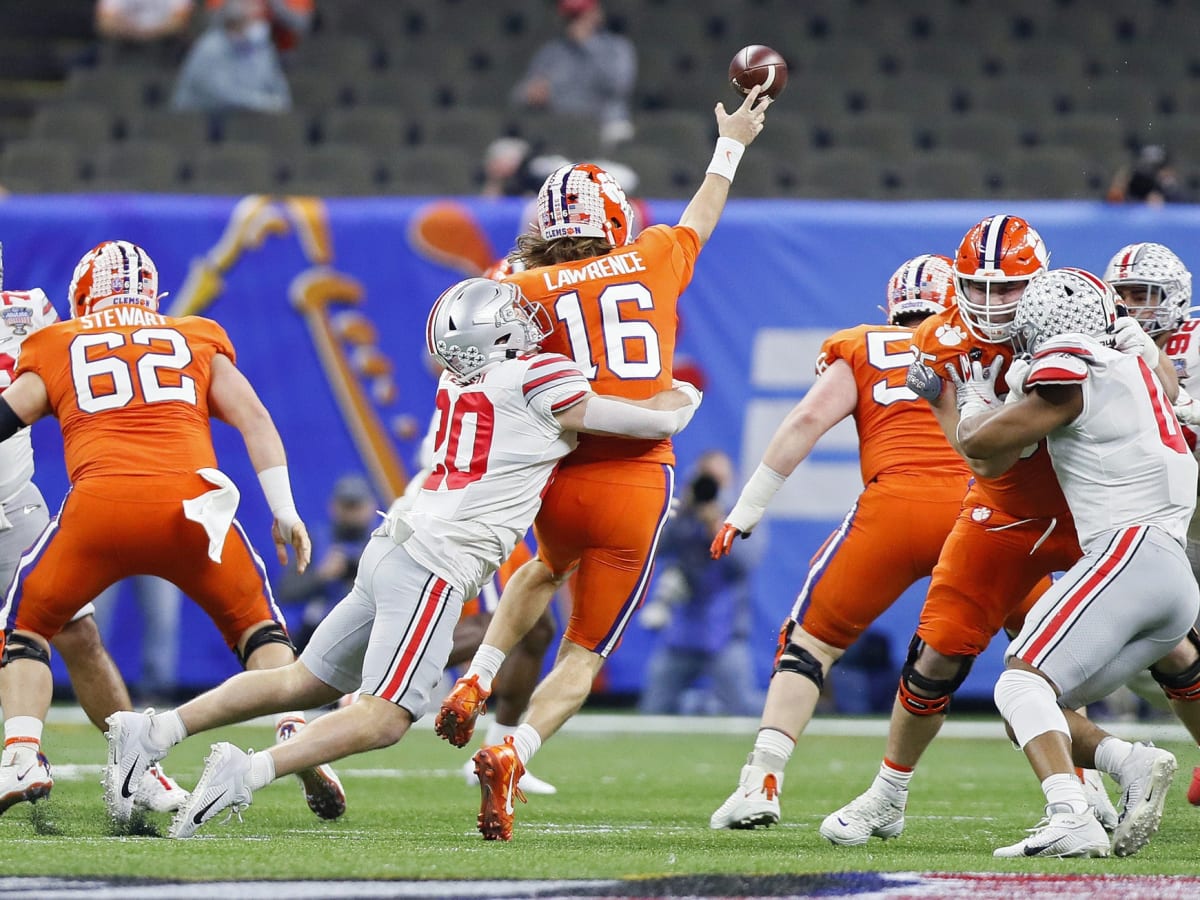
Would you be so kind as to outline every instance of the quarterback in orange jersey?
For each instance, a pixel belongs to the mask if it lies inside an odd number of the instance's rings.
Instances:
[[[926,318],[952,308],[955,287],[949,258],[924,254],[905,262],[887,283],[887,325],[862,325],[840,331],[825,340],[817,360],[818,380],[779,427],[711,548],[714,558],[727,553],[736,536],[748,537],[761,519],[771,498],[824,434],[848,415],[854,418],[859,436],[863,491],[843,521],[812,558],[807,575],[781,633],[774,669],[755,744],[735,790],[710,818],[711,828],[751,828],[778,823],[784,770],[799,737],[811,719],[828,671],[864,630],[917,580],[930,574],[959,511],[969,476],[967,466],[948,444],[929,408],[905,385],[914,328]]]
[[[0,441],[47,414],[60,419],[71,489],[61,511],[24,555],[4,602],[4,644],[0,667],[0,702],[5,712],[5,751],[0,766],[0,792],[38,766],[49,789],[53,779],[40,747],[43,721],[52,697],[48,643],[79,610],[106,586],[130,575],[151,574],[170,580],[206,610],[246,668],[273,668],[291,663],[296,656],[270,591],[263,565],[235,519],[238,490],[217,467],[210,436],[210,416],[220,418],[240,430],[275,519],[272,532],[282,563],[291,544],[302,570],[310,558],[310,540],[293,502],[283,445],[268,412],[234,362],[234,351],[222,328],[210,319],[160,316],[157,268],[143,249],[125,241],[108,241],[91,250],[78,264],[68,293],[72,318],[32,334],[23,346],[15,381],[0,397]],[[344,812],[344,794],[331,770],[311,771],[302,776],[310,806],[322,817],[333,818]],[[136,786],[106,781],[106,803],[119,824],[129,820]],[[294,712],[280,719],[280,728],[291,733],[304,723]]]
[[[486,839],[511,839],[513,819],[510,786],[523,773],[530,756],[582,706],[606,657],[616,648],[646,593],[659,535],[668,513],[673,487],[673,453],[670,441],[620,441],[587,435],[560,465],[534,524],[539,556],[513,575],[472,664],[442,705],[434,729],[455,746],[465,746],[500,663],[549,603],[558,586],[575,572],[572,609],[554,667],[534,692],[524,723],[501,745],[486,747],[475,755],[482,793],[480,828]],[[719,137],[706,177],[675,226],[653,226],[633,238],[632,209],[613,175],[592,164],[565,165],[549,175],[538,194],[538,229],[521,235],[511,256],[526,267],[510,277],[532,302],[541,306],[556,328],[542,348],[572,357],[598,393],[639,400],[671,387],[678,299],[691,279],[696,257],[717,224],[742,154],[762,128],[769,101],[756,87],[731,115],[718,103],[715,110]]]

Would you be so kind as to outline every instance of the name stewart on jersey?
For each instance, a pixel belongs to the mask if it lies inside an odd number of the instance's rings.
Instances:
[[[150,311],[141,306],[131,304],[114,306],[80,317],[79,321],[84,329],[111,328],[129,326],[163,326],[168,324],[167,317]]]
[[[542,275],[547,290],[554,292],[581,282],[623,275],[628,275],[648,271],[639,253],[634,251],[599,257],[577,269],[562,269],[543,271]]]

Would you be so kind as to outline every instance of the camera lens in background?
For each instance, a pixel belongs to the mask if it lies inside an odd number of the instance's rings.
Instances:
[[[719,494],[719,485],[716,479],[708,474],[700,474],[692,483],[691,489],[694,502],[698,504],[712,502]]]

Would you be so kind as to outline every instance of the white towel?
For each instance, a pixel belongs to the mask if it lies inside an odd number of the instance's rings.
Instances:
[[[192,499],[183,500],[183,505],[185,517],[202,525],[209,538],[208,557],[216,563],[220,563],[224,542],[235,516],[240,498],[240,493],[230,478],[217,469],[205,468],[196,471],[199,476],[218,487]]]

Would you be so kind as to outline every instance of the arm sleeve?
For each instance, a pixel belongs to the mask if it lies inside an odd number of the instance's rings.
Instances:
[[[593,395],[584,413],[584,425],[589,430],[646,439],[664,439],[672,436],[684,428],[694,414],[696,407],[691,405],[669,411],[649,409],[599,395]]]

